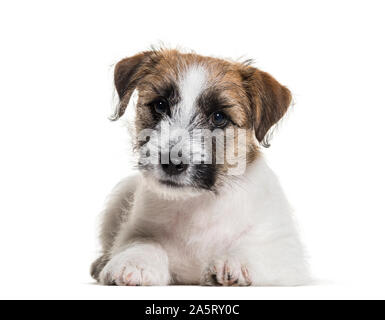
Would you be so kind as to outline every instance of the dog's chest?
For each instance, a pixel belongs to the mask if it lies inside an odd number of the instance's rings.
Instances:
[[[244,219],[242,219],[241,207],[232,202],[226,203],[220,202],[198,201],[194,202],[174,204],[172,205],[166,203],[158,204],[158,208],[155,216],[145,221],[147,233],[163,246],[168,254],[170,265],[170,269],[176,282],[193,283],[198,283],[202,269],[208,261],[214,258],[225,253],[238,243],[250,227],[249,223]]]

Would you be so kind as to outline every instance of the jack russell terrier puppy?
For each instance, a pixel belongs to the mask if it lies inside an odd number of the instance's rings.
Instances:
[[[291,102],[291,92],[270,75],[251,66],[249,61],[243,63],[164,49],[143,52],[120,61],[115,68],[114,80],[119,101],[113,120],[122,117],[134,91],[138,93],[135,111],[135,126],[134,149],[138,159],[138,175],[127,178],[118,184],[109,199],[104,213],[101,231],[102,255],[92,265],[91,274],[99,283],[107,285],[169,285],[174,284],[224,286],[286,286],[306,284],[310,278],[303,248],[298,235],[288,202],[275,175],[267,165],[260,151],[261,146],[268,146],[268,132],[285,114]]]

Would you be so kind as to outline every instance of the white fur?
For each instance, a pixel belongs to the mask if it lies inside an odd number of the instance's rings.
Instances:
[[[198,65],[192,65],[182,74],[178,85],[180,90],[181,98],[181,102],[174,109],[174,113],[172,117],[176,123],[183,128],[187,127],[191,124],[190,121],[194,111],[197,97],[201,94],[205,87],[207,83],[207,73],[206,69],[202,66]]]
[[[130,286],[141,285],[167,285],[170,281],[170,276],[168,268],[168,260],[167,253],[162,249],[160,245],[152,244],[148,244],[136,243],[138,244],[128,246],[125,248],[121,248],[121,252],[114,255],[104,268],[100,276],[101,282],[107,285],[111,279],[118,285],[126,285]]]
[[[100,281],[105,284],[112,280],[118,284],[129,285],[142,284],[153,285],[176,284],[194,284],[211,285],[215,274],[218,283],[224,285],[300,285],[308,282],[308,272],[304,254],[291,214],[291,209],[274,174],[267,165],[262,156],[250,166],[242,177],[237,177],[237,182],[226,184],[217,195],[203,192],[192,197],[172,199],[163,197],[160,192],[154,192],[148,179],[135,177],[136,188],[130,214],[122,225],[112,247],[109,251],[112,258],[104,268],[100,276]],[[125,203],[123,198],[127,196],[124,189],[127,185],[132,189],[131,179],[121,185],[115,196],[120,195],[122,201],[113,201],[107,211],[117,212],[115,205]]]

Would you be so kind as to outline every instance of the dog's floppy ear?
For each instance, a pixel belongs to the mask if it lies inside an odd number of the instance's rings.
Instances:
[[[250,100],[251,105],[253,109],[254,119],[254,127],[257,140],[265,147],[269,147],[267,136],[269,129],[281,119],[286,112],[291,102],[292,97],[290,91],[276,80],[269,74],[248,65],[242,72],[243,79],[245,88]]]
[[[147,74],[150,64],[155,62],[154,61],[153,57],[156,53],[152,51],[146,51],[136,55],[122,60],[116,64],[114,72],[114,79],[115,87],[119,97],[119,103],[116,109],[114,114],[109,118],[112,120],[117,120],[123,115],[128,104],[131,96],[141,79]]]

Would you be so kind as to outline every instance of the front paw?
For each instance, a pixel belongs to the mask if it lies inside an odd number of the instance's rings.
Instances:
[[[229,257],[217,259],[208,264],[203,271],[201,278],[201,285],[210,286],[250,286],[252,283],[247,266],[242,264],[235,258]]]
[[[151,260],[151,256],[147,258],[139,257],[134,253],[133,255],[129,249],[115,256],[109,261],[100,274],[99,280],[102,284],[107,285],[130,286],[158,286],[167,285],[170,281],[168,266],[158,264]]]

